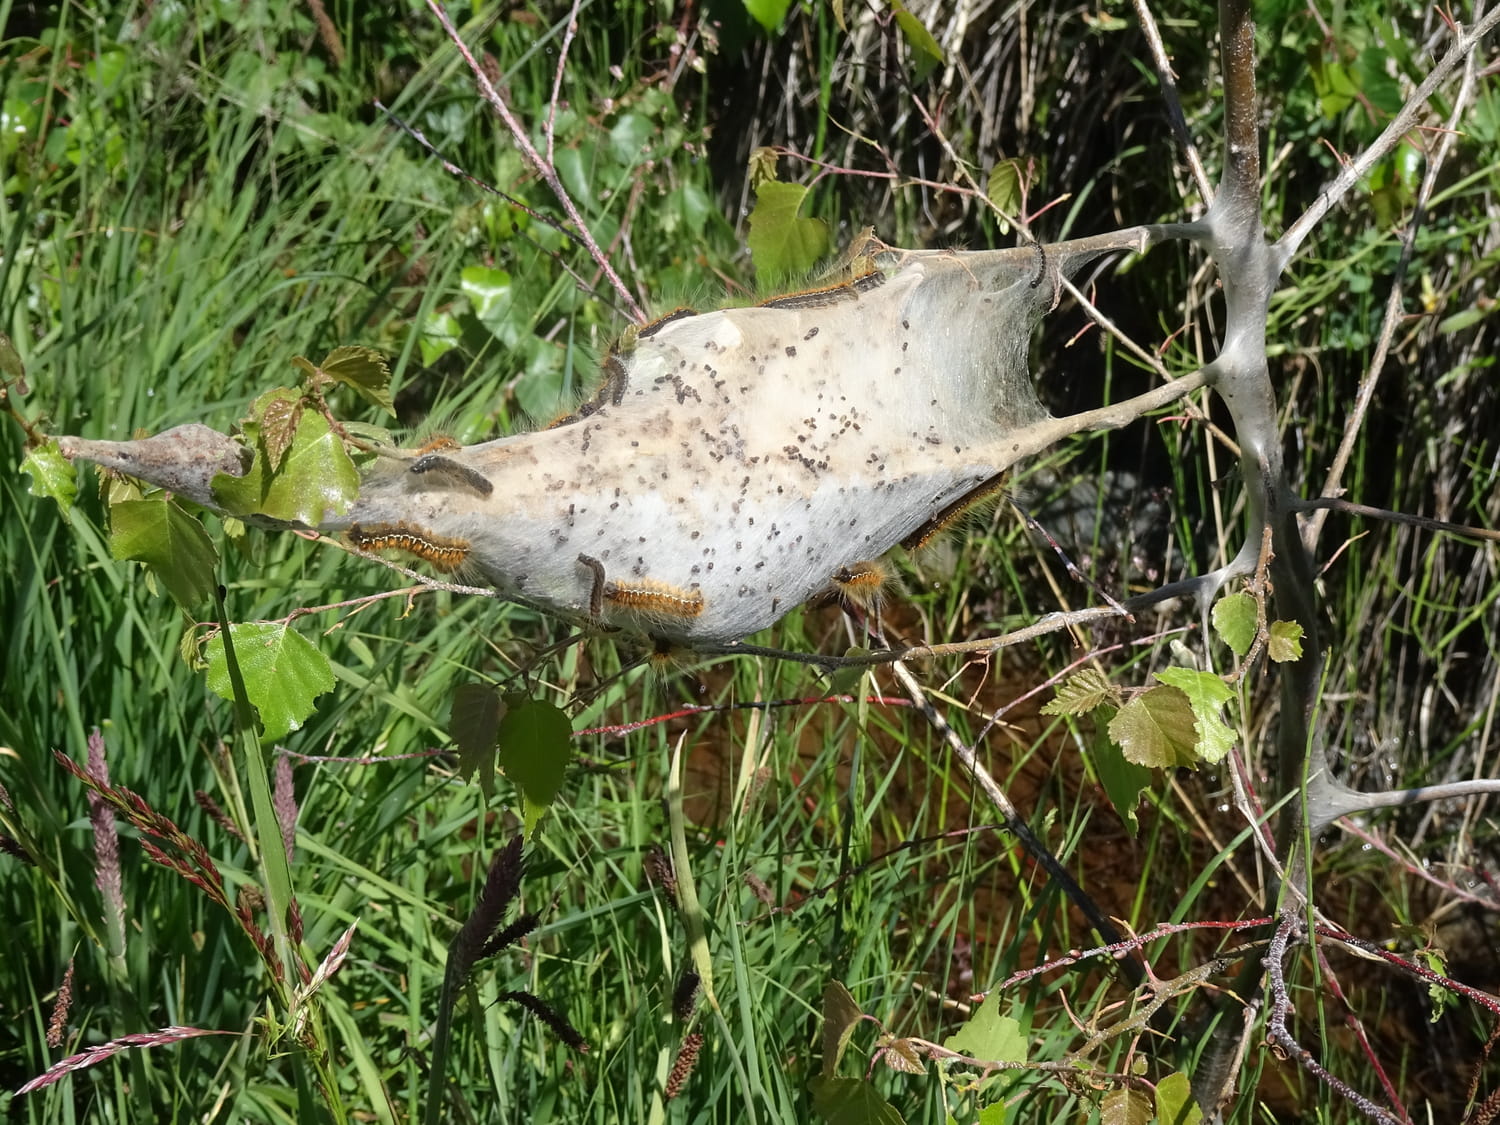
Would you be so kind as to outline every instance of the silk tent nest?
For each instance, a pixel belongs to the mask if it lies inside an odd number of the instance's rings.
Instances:
[[[998,251],[928,251],[891,248],[873,239],[854,249],[833,283],[746,307],[698,313],[683,309],[627,334],[605,358],[597,391],[551,427],[466,446],[378,450],[365,466],[354,502],[309,523],[363,551],[399,549],[563,619],[691,648],[727,645],[766,627],[812,597],[863,581],[891,548],[922,543],[972,502],[993,492],[1011,465],[1085,425],[1049,416],[1036,394],[1027,362],[1031,331],[1057,300],[1062,280],[1110,249],[1144,249],[1151,231],[1141,228],[1092,239]],[[61,452],[134,476],[212,510],[225,511],[223,485],[247,473],[256,451],[241,439],[190,423],[149,438],[121,442],[62,437]],[[289,526],[251,510],[231,513],[266,526]]]

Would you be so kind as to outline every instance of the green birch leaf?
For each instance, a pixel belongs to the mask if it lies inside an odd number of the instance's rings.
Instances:
[[[921,1053],[911,1039],[885,1035],[877,1043],[881,1063],[893,1071],[906,1074],[921,1074],[925,1072],[926,1065]]]
[[[1162,1080],[1156,1087],[1156,1112],[1159,1125],[1201,1125],[1203,1115],[1192,1096],[1189,1076],[1184,1072],[1179,1071]]]
[[[573,753],[572,726],[567,714],[553,704],[511,692],[503,697],[506,709],[498,728],[498,765],[520,792],[525,835],[529,837],[561,787],[565,772]]]
[[[301,393],[290,388],[278,388],[259,397],[251,408],[255,421],[253,427],[266,454],[269,468],[272,474],[280,471],[287,451],[295,438],[297,426],[305,406],[305,399]]]
[[[266,741],[276,740],[297,729],[313,711],[315,698],[335,687],[329,659],[310,642],[284,623],[250,623],[230,625],[230,634],[250,702],[257,708]],[[233,699],[222,635],[213,636],[206,645],[207,683],[211,691],[228,701]]]
[[[1088,751],[1089,759],[1112,805],[1133,836],[1139,831],[1137,811],[1141,796],[1150,786],[1155,776],[1151,771],[1126,759],[1120,746],[1110,740],[1100,739]]]
[[[798,213],[807,195],[807,188],[801,185],[766,181],[757,191],[756,204],[749,217],[750,230],[748,240],[757,274],[768,281],[806,275],[829,252],[829,236],[826,224],[819,219],[799,217]]]
[[[832,1077],[841,1059],[854,1028],[863,1016],[862,1011],[847,988],[840,981],[830,980],[824,987],[822,1003],[823,1026],[821,1035],[822,1057],[821,1073],[826,1077]]]
[[[1221,761],[1233,744],[1234,734],[1223,718],[1221,705],[1235,698],[1233,690],[1218,676],[1209,672],[1175,666],[1156,673],[1157,680],[1180,689],[1187,697],[1193,710],[1198,756],[1204,761],[1212,764]]]
[[[787,12],[791,5],[791,0],[743,0],[745,9],[767,33],[774,33],[779,29]]]
[[[458,748],[460,777],[477,776],[482,792],[487,800],[493,792],[498,737],[501,723],[506,711],[506,706],[498,690],[492,684],[464,683],[455,688],[448,733]]]
[[[390,389],[391,373],[384,356],[374,349],[361,346],[344,346],[336,349],[327,355],[320,365],[322,372],[337,382],[350,387],[362,397],[394,417],[395,413]]]
[[[209,598],[215,588],[218,557],[214,547],[201,523],[162,494],[148,499],[122,501],[110,507],[110,551],[115,559],[143,562],[162,584],[176,603],[190,613]]]
[[[320,413],[303,410],[278,472],[268,472],[266,446],[256,437],[257,457],[243,478],[219,474],[211,482],[216,502],[233,515],[258,514],[311,527],[321,524],[328,515],[344,513],[358,495],[359,475],[343,444]]]
[[[1019,160],[1007,159],[999,162],[992,167],[987,181],[986,196],[998,211],[1007,216],[1015,217],[1022,207],[1022,176]],[[1008,232],[1010,224],[1001,220],[999,227],[1002,234]]]
[[[1123,706],[1108,726],[1110,737],[1117,741],[1127,761],[1150,768],[1172,768],[1180,766],[1195,766],[1197,762],[1195,719],[1188,697],[1178,688],[1164,685],[1150,689]]]
[[[1077,715],[1084,714],[1104,705],[1118,706],[1122,698],[1120,689],[1098,668],[1083,668],[1067,678],[1056,690],[1055,698],[1040,709],[1044,715]]]
[[[1027,1044],[1021,1032],[1019,1023],[1013,1018],[999,1014],[1000,997],[998,989],[992,989],[980,1006],[960,1029],[944,1041],[943,1046],[949,1050],[980,1061],[1025,1062],[1027,1055]]]
[[[945,57],[941,47],[922,22],[903,5],[893,1],[892,6],[897,24],[912,51],[912,76],[914,81],[919,83],[925,80],[937,66],[943,63]]]
[[[1115,1089],[1105,1095],[1100,1104],[1100,1125],[1149,1125],[1153,1116],[1152,1098],[1143,1091],[1132,1088]]]
[[[56,501],[66,518],[76,498],[77,492],[77,476],[75,466],[62,455],[55,440],[51,439],[29,451],[18,469],[31,477],[29,492],[34,496],[51,498]]]
[[[904,1120],[894,1107],[881,1098],[870,1083],[858,1078],[833,1078],[818,1076],[809,1081],[808,1086],[813,1098],[813,1107],[827,1125],[905,1125]]]
[[[1269,627],[1269,636],[1267,650],[1269,658],[1278,663],[1294,661],[1300,659],[1303,653],[1302,640],[1304,633],[1302,626],[1294,621],[1276,620]]]
[[[506,270],[476,265],[462,268],[459,287],[469,301],[475,315],[494,338],[513,345],[518,338],[515,321],[515,306],[511,276]]]
[[[1255,600],[1251,595],[1241,592],[1224,596],[1214,605],[1211,616],[1212,624],[1219,636],[1237,656],[1244,657],[1249,651],[1254,641],[1257,627],[1257,614]]]

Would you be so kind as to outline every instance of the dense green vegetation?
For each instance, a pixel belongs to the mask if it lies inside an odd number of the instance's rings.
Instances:
[[[306,964],[316,967],[357,919],[347,957],[296,1027],[238,917],[148,854],[122,820],[118,895],[104,879],[85,789],[51,754],[82,761],[97,727],[111,776],[206,847],[233,904],[262,926],[252,777],[234,715],[195,667],[209,623],[189,621],[137,566],[112,559],[102,498],[88,473],[69,513],[1,473],[0,824],[32,862],[0,855],[0,909],[14,948],[0,973],[0,1099],[13,1120],[416,1121],[816,1121],[809,1082],[830,1066],[824,989],[838,981],[864,1014],[835,1073],[863,1078],[909,1122],[1097,1120],[1112,1085],[1032,1068],[992,1074],[900,1058],[965,1026],[978,993],[1094,939],[884,670],[834,679],[778,659],[648,666],[606,639],[555,647],[568,632],[526,609],[442,593],[364,601],[401,580],[339,550],[213,524],[230,618],[289,622],[331,660],[337,686],[273,749],[299,809],[291,865]],[[629,318],[421,5],[0,6],[0,320],[27,372],[5,384],[16,417],[45,432],[121,438],[194,420],[229,429],[261,390],[296,379],[290,360],[357,343],[389,356],[400,426],[471,442],[552,418],[592,385],[596,359]],[[942,52],[936,61],[886,7],[744,3],[583,3],[571,40],[566,5],[451,11],[536,144],[547,147],[591,234],[646,309],[744,298],[762,288],[746,246],[757,175],[809,187],[802,214],[827,222],[835,248],[870,223],[893,245],[1002,244],[1011,236],[962,176],[1001,196],[1014,160],[1035,233],[1050,240],[1198,213],[1137,26],[1123,5],[1019,15],[992,3],[911,6]],[[1493,294],[1500,99],[1481,84],[1406,262],[1402,239],[1422,173],[1421,134],[1379,166],[1366,191],[1322,223],[1273,308],[1272,338],[1288,451],[1308,495],[1319,491],[1371,355],[1394,271],[1406,270],[1405,314],[1343,482],[1353,500],[1482,527],[1497,524]],[[1495,545],[1332,516],[1317,552],[1332,650],[1320,716],[1349,783],[1382,786],[1492,775],[1500,643]],[[1033,689],[1084,653],[1056,638],[982,659],[913,666],[962,739],[974,739],[1027,822],[1109,914],[1133,927],[1255,917],[1264,874],[1222,770],[1155,777],[1134,835],[1099,783],[1100,731],[1043,716]],[[1092,580],[1121,597],[1219,565],[1238,547],[1240,490],[1207,399],[1202,410],[1059,448],[1012,487]],[[1299,4],[1260,7],[1269,227],[1290,223],[1426,73],[1436,14],[1345,4],[1325,27]],[[1478,801],[1386,812],[1327,834],[1314,872],[1325,913],[1360,936],[1494,992],[1494,816]],[[477,679],[566,707],[576,750],[559,799],[529,844],[519,898],[539,927],[478,965],[458,1002],[438,1102],[429,1068],[449,946],[519,822],[511,783],[466,784],[446,750],[454,686]],[[1373,1098],[1382,1088],[1344,1014],[1352,1010],[1413,1119],[1459,1120],[1475,1070],[1481,1099],[1495,1088],[1484,1010],[1333,952],[1296,979],[1298,1030],[1328,1068]],[[1005,507],[904,567],[884,622],[894,637],[938,642],[980,638],[1095,599]],[[1125,331],[1183,373],[1212,356],[1220,308],[1211,276],[1189,250],[1166,246],[1094,278],[1090,295]],[[1098,958],[1017,981],[998,995],[1032,1062],[1059,1062],[1123,1015],[1129,988]],[[1064,302],[1037,341],[1038,385],[1059,414],[1149,386],[1152,375]],[[1255,1036],[1230,1119],[1344,1121],[1352,1111],[1328,1086],[1265,1050]],[[1218,162],[1214,12],[1196,4],[1164,26],[1193,130],[1211,167]],[[1181,607],[1079,638],[1119,683],[1142,686],[1173,659],[1161,634],[1197,623]],[[1193,1059],[1123,1024],[1076,1062],[1160,1083]],[[36,1093],[12,1093],[66,1055],[172,1025],[237,1034],[121,1051]],[[840,652],[858,639],[835,607],[794,614],[760,641],[794,652]],[[1271,774],[1261,736],[1276,710],[1255,674],[1232,709],[1252,782]],[[1192,971],[1221,947],[1217,935],[1172,934],[1145,947],[1161,977]],[[706,929],[662,885],[675,821]],[[674,993],[706,949],[719,1006],[674,1014]],[[705,1035],[697,1065],[664,1108],[661,1096],[688,1031]],[[514,991],[540,996],[589,1043],[577,1050]],[[0,464],[19,465],[29,434],[8,417],[0,428]],[[448,171],[394,122],[404,122],[493,193]],[[685,798],[664,808],[671,755],[682,746]],[[340,415],[383,424],[380,413],[339,389]],[[1196,1020],[1198,987],[1185,981],[1166,1008]],[[47,1027],[63,986],[72,996],[55,1045]]]

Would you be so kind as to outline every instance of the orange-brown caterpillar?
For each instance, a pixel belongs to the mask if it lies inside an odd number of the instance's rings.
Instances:
[[[423,559],[440,571],[450,572],[458,568],[468,556],[470,548],[466,541],[440,536],[402,521],[396,524],[376,524],[365,528],[356,523],[346,533],[350,544],[360,550],[371,552],[388,549],[399,550]]]
[[[416,455],[419,457],[425,454],[458,450],[462,448],[461,443],[448,434],[435,434],[416,450]]]
[[[949,505],[902,540],[901,546],[909,552],[920,550],[946,530],[970,508],[1002,493],[1009,473],[1002,473],[988,479]]]
[[[855,607],[872,612],[878,612],[886,592],[896,583],[890,565],[883,559],[860,561],[842,566],[833,572],[830,585],[810,600],[809,605],[815,609],[838,603],[847,608]]]
[[[647,579],[641,579],[630,583],[608,582],[603,589],[603,599],[615,608],[627,610],[649,617],[685,619],[698,617],[704,609],[705,600],[701,592],[684,590],[667,584]]]

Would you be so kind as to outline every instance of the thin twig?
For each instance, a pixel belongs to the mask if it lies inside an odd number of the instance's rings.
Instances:
[[[632,318],[639,324],[645,324],[648,318],[598,245],[551,162],[543,158],[531,142],[525,130],[482,69],[437,0],[426,0],[428,6],[467,63],[481,92],[510,132],[517,146],[560,203],[586,246],[592,259],[610,283]]]
[[[1268,948],[1265,963],[1270,1001],[1267,1023],[1267,1038],[1279,1055],[1292,1058],[1303,1068],[1348,1100],[1366,1116],[1389,1125],[1403,1125],[1400,1120],[1323,1067],[1308,1049],[1298,1042],[1286,1026],[1291,1007],[1291,1000],[1285,977],[1285,964],[1292,941],[1303,936],[1299,918],[1295,910],[1284,913]]]
[[[1205,207],[1212,203],[1215,194],[1202,163],[1197,147],[1188,127],[1178,94],[1175,76],[1153,15],[1146,0],[1133,0],[1133,5],[1147,41],[1159,78],[1159,91],[1166,106],[1171,126],[1181,147]]]
[[[1006,828],[1018,837],[1029,853],[1086,918],[1106,945],[1121,942],[1119,932],[1055,857],[1036,836],[970,746],[964,742],[927,699],[921,686],[903,662],[897,661],[891,666],[901,684],[932,727],[946,742],[962,766],[1001,814]],[[1144,961],[1137,949],[1135,957],[1123,957],[1119,962],[1132,986],[1140,986],[1147,976]]]
[[[554,75],[554,79],[544,127],[544,134],[546,142],[546,161],[549,166],[555,166],[555,122],[562,80],[570,48],[577,31],[581,0],[574,0],[567,22]]]

